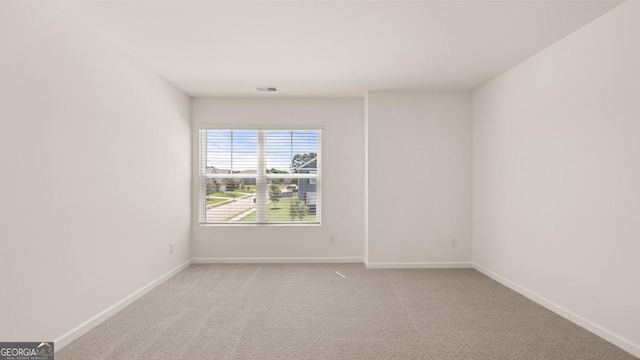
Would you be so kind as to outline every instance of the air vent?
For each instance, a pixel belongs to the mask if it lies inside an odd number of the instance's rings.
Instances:
[[[278,90],[278,88],[274,86],[255,86],[256,90],[260,92],[277,92]]]

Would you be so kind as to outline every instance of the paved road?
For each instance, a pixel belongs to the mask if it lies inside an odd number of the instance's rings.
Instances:
[[[224,221],[229,218],[255,207],[254,199],[253,195],[246,198],[235,201],[230,203],[207,209],[207,222],[218,221]]]

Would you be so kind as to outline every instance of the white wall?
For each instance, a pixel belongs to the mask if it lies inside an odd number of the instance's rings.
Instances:
[[[551,302],[594,324],[588,327],[611,340],[606,331],[618,334],[616,344],[635,343],[624,348],[640,356],[640,260],[640,105],[640,2],[627,2],[473,92],[474,142],[474,262]]]
[[[420,92],[369,92],[367,99],[368,153],[368,261],[370,267],[399,266],[412,262],[414,266],[429,266],[435,263],[455,263],[458,267],[471,260],[471,174],[472,168],[471,135],[471,95],[467,92],[452,93]],[[451,241],[454,237],[458,243],[457,247],[451,247]]]
[[[5,341],[52,341],[190,258],[190,144],[189,99],[152,73],[121,54],[56,4],[5,2],[0,4],[0,232],[0,340]],[[169,256],[168,243],[175,242],[176,253]]]
[[[194,258],[213,258],[218,259],[241,258],[290,258],[301,257],[324,258],[353,257],[362,258],[363,254],[364,205],[364,158],[363,99],[194,99],[192,108],[193,132],[193,254]],[[197,131],[199,124],[210,124],[270,126],[303,126],[310,125],[322,127],[322,226],[202,226],[198,225],[197,206]],[[330,234],[336,234],[336,243],[329,243]]]

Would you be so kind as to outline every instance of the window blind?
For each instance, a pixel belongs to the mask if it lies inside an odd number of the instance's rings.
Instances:
[[[209,224],[234,224],[238,225],[261,224],[319,224],[321,216],[321,130],[259,130],[203,129],[199,131],[200,151],[200,223]]]

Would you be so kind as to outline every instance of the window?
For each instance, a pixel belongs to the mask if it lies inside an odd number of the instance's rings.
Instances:
[[[201,224],[234,224],[238,225],[261,224],[320,224],[321,210],[321,156],[320,152],[321,130],[235,130],[203,129],[199,131],[200,153],[200,212],[199,216]]]

